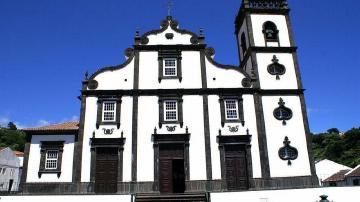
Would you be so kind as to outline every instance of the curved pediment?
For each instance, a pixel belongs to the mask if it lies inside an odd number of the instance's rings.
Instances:
[[[179,23],[170,16],[166,16],[168,17],[160,22],[160,29],[148,31],[141,36],[137,33],[137,36],[135,38],[135,43],[138,45],[176,45],[180,44],[185,45],[194,45],[201,44],[204,38],[203,36],[199,36],[191,31],[183,29],[179,29]]]

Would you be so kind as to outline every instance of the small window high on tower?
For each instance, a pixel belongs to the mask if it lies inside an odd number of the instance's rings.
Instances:
[[[276,24],[270,21],[266,21],[263,25],[263,32],[266,46],[279,46],[279,40],[278,36],[279,30],[277,28]]]

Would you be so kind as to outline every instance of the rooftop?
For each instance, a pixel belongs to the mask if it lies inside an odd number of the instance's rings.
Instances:
[[[27,133],[38,133],[55,132],[53,133],[60,132],[74,132],[78,130],[79,129],[78,124],[79,126],[79,122],[77,121],[68,121],[70,122],[66,122],[57,124],[48,125],[39,127],[29,128],[21,129]]]

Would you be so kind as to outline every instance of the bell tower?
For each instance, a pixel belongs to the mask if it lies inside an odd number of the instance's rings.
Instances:
[[[312,154],[310,134],[304,97],[304,90],[302,86],[295,44],[291,27],[287,0],[243,0],[241,7],[235,21],[235,33],[238,45],[238,50],[241,68],[251,76],[255,90],[254,99],[261,164],[261,171],[263,183],[271,183],[263,186],[279,186],[283,183],[290,182],[300,187],[316,186],[317,181]]]

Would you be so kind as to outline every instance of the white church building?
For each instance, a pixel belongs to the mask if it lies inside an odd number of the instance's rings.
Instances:
[[[206,195],[213,192],[302,188],[318,186],[311,149],[311,142],[303,89],[294,40],[289,17],[289,9],[286,0],[243,0],[235,21],[235,34],[238,44],[239,66],[222,65],[215,61],[215,50],[206,44],[202,30],[198,34],[180,28],[179,22],[170,15],[160,22],[160,28],[141,34],[137,32],[133,46],[125,50],[126,61],[120,65],[101,68],[84,79],[82,83],[80,121],[35,128],[25,129],[27,138],[21,186],[23,193],[40,194],[132,194],[146,202],[146,197],[159,197],[167,195]]]

